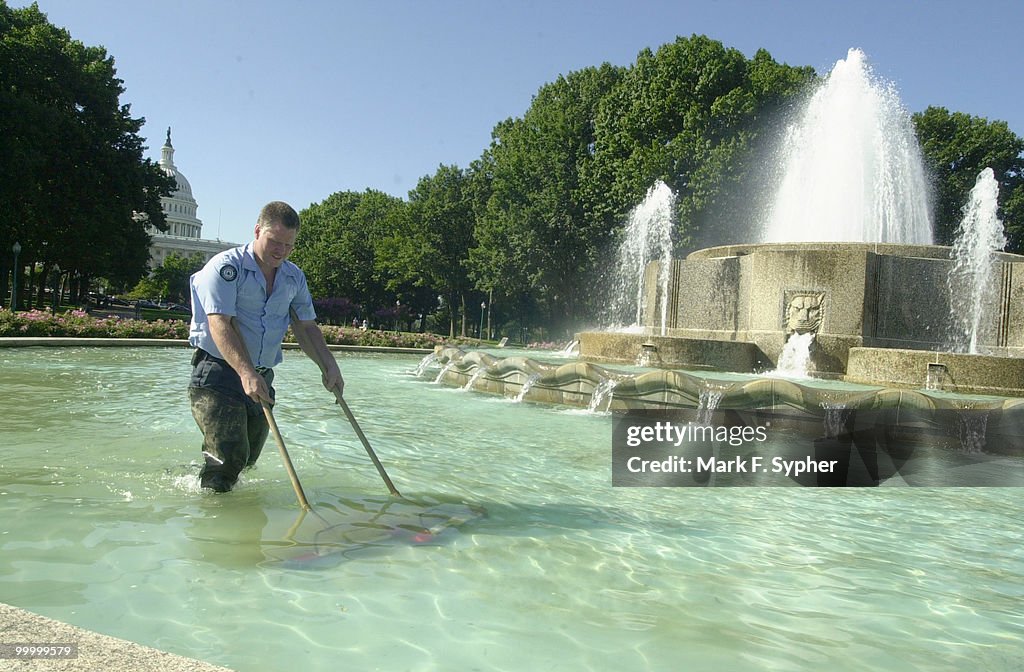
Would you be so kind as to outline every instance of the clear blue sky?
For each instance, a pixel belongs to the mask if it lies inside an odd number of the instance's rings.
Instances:
[[[984,0],[971,7],[961,0],[758,1],[754,0],[539,0],[500,1],[478,0],[38,0],[42,11],[86,45],[103,45],[115,59],[133,115],[146,118],[147,155],[158,160],[167,127],[171,126],[176,164],[192,183],[206,237],[247,243],[260,206],[271,199],[289,200],[298,210],[337,191],[373,188],[404,198],[422,176],[433,174],[440,164],[469,165],[488,145],[493,126],[505,118],[522,115],[540,86],[568,72],[604,62],[629,66],[643,47],[654,49],[680,35],[705,34],[750,56],[763,47],[779,62],[813,66],[823,75],[854,46],[863,49],[878,75],[893,82],[912,113],[933,105],[1008,123],[1014,132],[1024,137],[1024,84],[1019,57],[1024,8],[1022,0]],[[24,0],[8,0],[13,7],[28,5]]]

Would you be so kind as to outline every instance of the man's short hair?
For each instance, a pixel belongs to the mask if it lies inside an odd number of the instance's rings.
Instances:
[[[287,203],[280,201],[274,201],[267,204],[261,209],[257,222],[262,230],[267,230],[275,224],[279,224],[288,229],[300,229],[300,218],[296,211]]]

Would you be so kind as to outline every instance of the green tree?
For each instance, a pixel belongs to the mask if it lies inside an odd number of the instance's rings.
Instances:
[[[187,304],[190,299],[190,276],[201,269],[207,260],[201,253],[195,253],[188,257],[175,253],[170,253],[165,259],[163,264],[155,268],[149,276],[140,280],[129,294],[131,298],[147,298],[168,299],[178,303]]]
[[[1014,134],[1004,121],[992,121],[958,112],[951,113],[943,107],[930,107],[914,116],[917,135],[934,180],[935,240],[937,244],[949,245],[953,243],[962,215],[962,209],[979,173],[986,167],[992,168],[1000,186],[1000,213],[1008,239],[1007,251],[1024,252],[1024,139]]]
[[[470,254],[470,266],[478,288],[512,306],[520,325],[545,324],[564,332],[576,325],[591,306],[590,276],[609,232],[605,221],[588,215],[580,182],[586,164],[592,160],[595,139],[594,120],[602,100],[621,78],[623,70],[607,64],[571,73],[541,87],[523,117],[500,122],[492,133],[492,144],[479,163],[475,203],[479,214],[476,233],[477,245]]]
[[[644,49],[617,88],[603,100],[596,122],[595,155],[584,181],[590,210],[607,221],[621,222],[656,180],[662,180],[676,193],[679,227],[677,238],[679,247],[692,247],[732,241],[749,233],[751,186],[759,182],[760,166],[755,162],[762,135],[771,128],[769,122],[800,94],[814,77],[814,70],[778,64],[762,49],[749,61],[740,53],[702,35],[679,38],[654,52]]]
[[[119,103],[124,83],[117,78],[113,60],[102,47],[85,47],[65,30],[51,25],[36,4],[23,9],[12,9],[0,0],[0,247],[8,247],[16,239],[23,247],[22,260],[28,266],[41,265],[41,277],[49,277],[54,270],[77,283],[82,294],[89,278],[102,275],[117,283],[133,282],[146,273],[150,240],[145,228],[147,221],[160,229],[166,226],[159,199],[173,190],[173,182],[151,161],[142,159],[144,147],[138,134],[144,120],[130,117],[130,106]]]
[[[473,245],[475,223],[470,176],[458,167],[441,165],[433,176],[423,177],[409,194],[408,206],[397,226],[378,248],[382,272],[391,278],[390,289],[397,289],[403,285],[407,285],[406,294],[429,306],[417,305],[417,312],[433,310],[433,296],[444,296],[448,308],[450,336],[455,337],[457,317],[461,316],[459,335],[467,336],[467,297],[472,287],[467,268],[469,252]],[[428,291],[412,293],[413,287]]]
[[[389,278],[382,276],[377,260],[377,246],[393,229],[405,206],[403,200],[375,190],[361,192],[336,192],[320,203],[313,204],[301,212],[302,226],[292,258],[306,273],[311,292],[315,298],[345,298],[362,305],[367,312],[395,304],[393,296],[386,287]]]

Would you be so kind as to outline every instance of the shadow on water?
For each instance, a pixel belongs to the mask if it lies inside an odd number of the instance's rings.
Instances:
[[[350,560],[390,554],[400,547],[434,547],[455,545],[469,536],[530,537],[562,536],[582,531],[611,530],[633,531],[657,521],[642,520],[619,509],[566,503],[530,504],[502,502],[469,502],[453,496],[424,493],[399,498],[387,496],[344,496],[320,494],[313,513],[301,511],[288,526],[270,524],[264,529],[260,543],[264,559],[261,565],[303,570],[322,570]],[[701,531],[688,529],[685,533],[699,535]]]

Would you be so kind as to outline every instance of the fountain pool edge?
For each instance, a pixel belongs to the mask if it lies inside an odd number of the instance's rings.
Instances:
[[[70,337],[0,337],[0,348],[5,347],[191,347],[187,340],[176,339],[115,338]],[[344,345],[328,344],[328,348],[333,351],[370,352],[423,355],[434,351],[428,348]],[[297,343],[283,343],[284,349],[300,349]]]
[[[101,669],[110,672],[128,671],[135,672],[222,672],[230,669],[182,656],[78,627],[0,602],[0,620],[7,641],[41,646],[45,643],[51,646],[73,644],[77,645],[77,658],[47,659],[45,669],[60,672],[90,672]],[[35,659],[20,659],[22,663],[14,662],[4,669],[19,670],[37,669]]]

